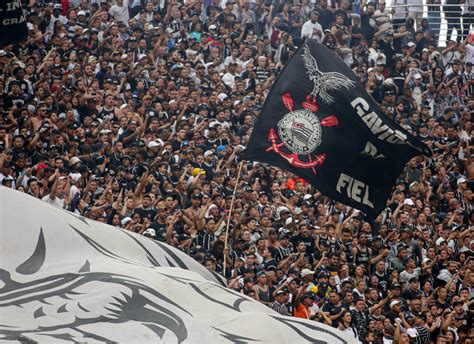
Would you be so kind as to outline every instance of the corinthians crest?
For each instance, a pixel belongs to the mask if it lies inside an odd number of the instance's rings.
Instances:
[[[321,144],[321,126],[317,117],[312,115],[311,111],[304,109],[299,109],[286,114],[278,124],[278,133],[287,148],[300,155],[306,154],[310,154],[315,148]]]
[[[319,108],[313,99],[308,95],[306,101],[302,102],[302,109],[294,109],[294,103],[290,93],[285,93],[282,97],[282,101],[289,112],[277,123],[278,131],[278,135],[272,127],[268,134],[268,140],[272,145],[266,149],[266,153],[273,151],[289,162],[293,166],[299,168],[311,168],[316,175],[316,167],[322,165],[326,158],[326,153],[311,155],[322,142],[322,127],[330,127],[338,125],[338,118],[334,115],[328,116],[320,121],[316,114]],[[279,139],[283,142],[278,143]],[[286,152],[288,149],[291,153]]]

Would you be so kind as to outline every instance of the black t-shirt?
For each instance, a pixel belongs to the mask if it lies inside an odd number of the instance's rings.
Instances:
[[[330,27],[332,23],[334,20],[334,15],[331,11],[327,9],[323,10],[324,9],[319,9],[320,15],[319,22],[323,29],[323,30],[330,29]]]
[[[386,274],[380,275],[376,272],[372,275],[378,278],[380,290],[384,293],[386,293],[388,289],[389,281],[389,276]]]
[[[163,241],[164,243],[166,236],[166,224],[161,224],[155,221],[149,225],[149,228],[151,228],[155,229],[156,233],[156,240]]]
[[[363,14],[361,17],[361,30],[367,40],[368,41],[372,40],[373,36],[374,38],[375,31],[371,25],[370,24],[370,18],[373,16],[368,14]]]
[[[303,241],[305,243],[306,247],[306,253],[310,254],[314,253],[314,241],[312,237],[304,237],[300,235],[298,235],[291,238],[291,241],[293,245],[293,247],[296,247],[297,246],[299,242]]]
[[[450,304],[448,300],[445,301],[447,302],[442,302],[438,299],[436,299],[435,302],[437,307],[443,310],[447,309],[448,307],[449,309]]]
[[[386,58],[386,66],[390,68],[392,66],[394,59],[396,53],[393,45],[388,43],[383,40],[380,40],[379,43],[380,50],[385,54]]]
[[[143,221],[146,217],[147,218],[151,221],[154,220],[154,219],[157,214],[157,212],[155,208],[146,209],[142,208],[137,208],[136,210],[135,208],[135,213],[138,213],[142,219]]]
[[[401,297],[406,300],[409,300],[418,299],[422,294],[421,290],[415,291],[414,291],[410,289],[407,289],[402,292]]]
[[[344,307],[343,306],[341,302],[340,305],[338,305],[331,303],[327,303],[323,306],[323,310],[325,313],[329,313],[330,316],[336,315],[340,313]],[[340,317],[334,320],[333,319],[332,326],[334,327],[338,326],[340,321]]]

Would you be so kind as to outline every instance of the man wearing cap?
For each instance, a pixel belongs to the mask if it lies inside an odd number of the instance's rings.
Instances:
[[[153,228],[149,228],[145,230],[142,235],[146,237],[148,237],[154,239],[156,238],[156,232]]]
[[[285,303],[287,296],[288,293],[284,290],[277,290],[274,295],[275,299],[273,302],[269,304],[269,307],[281,315],[287,316],[288,314],[288,308]]]
[[[61,4],[54,4],[53,6],[53,10],[51,16],[50,23],[49,21],[48,31],[53,32],[54,30],[55,22],[59,20],[64,26],[68,23],[68,19],[64,16],[62,14],[62,9],[63,9]]]
[[[303,285],[307,285],[306,291],[309,292],[314,285],[313,281],[314,271],[312,271],[308,269],[305,269],[301,270],[300,274]]]
[[[394,58],[396,53],[394,45],[394,32],[389,30],[386,34],[385,39],[381,39],[379,42],[379,47],[382,53],[385,55],[386,59],[385,63],[387,67],[391,68],[393,64]]]
[[[458,199],[459,202],[463,203],[464,198],[464,194],[466,190],[468,190],[467,184],[467,180],[464,176],[460,176],[457,180],[456,182],[457,188],[455,192],[455,196],[457,200]],[[463,207],[464,209],[466,208],[467,204]],[[470,210],[468,209],[466,209],[466,210]]]
[[[405,320],[403,316],[401,318],[403,325],[407,330],[407,333],[411,339],[409,343],[422,344],[428,344],[430,339],[430,330],[426,324],[427,317],[425,313],[420,312],[415,314],[414,321],[414,325],[413,327]]]
[[[401,311],[401,301],[397,299],[395,299],[391,301],[389,305],[389,309],[384,315],[389,319],[390,319],[391,324],[395,325],[396,324],[395,319],[399,318],[399,315]]]

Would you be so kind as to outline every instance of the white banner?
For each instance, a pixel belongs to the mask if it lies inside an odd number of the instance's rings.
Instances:
[[[281,316],[262,304],[225,287],[222,279],[183,253],[165,244],[55,208],[39,200],[16,191],[0,187],[1,220],[0,253],[0,342],[22,342],[67,343],[74,342],[97,343],[111,342],[132,343],[356,343],[355,339],[349,337],[335,329],[316,322]]]

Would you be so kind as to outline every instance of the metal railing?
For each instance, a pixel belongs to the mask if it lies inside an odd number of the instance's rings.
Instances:
[[[395,5],[387,4],[386,9],[397,12],[402,8],[406,8],[406,14],[405,19],[407,19],[409,10],[413,8],[422,7],[422,19],[427,19],[429,24],[430,29],[434,31],[438,37],[438,43],[439,47],[446,47],[446,41],[450,38],[460,41],[462,40],[460,38],[463,32],[463,14],[472,14],[473,12],[469,10],[468,6],[447,4],[426,4],[425,0],[423,5],[415,5],[409,4]],[[454,28],[451,33],[451,37],[447,37],[448,29],[448,18],[454,18],[455,22],[457,17],[458,23],[454,25]],[[470,32],[472,33],[473,28],[471,23]],[[461,11],[456,10],[460,7]],[[393,14],[391,16],[393,19]]]

